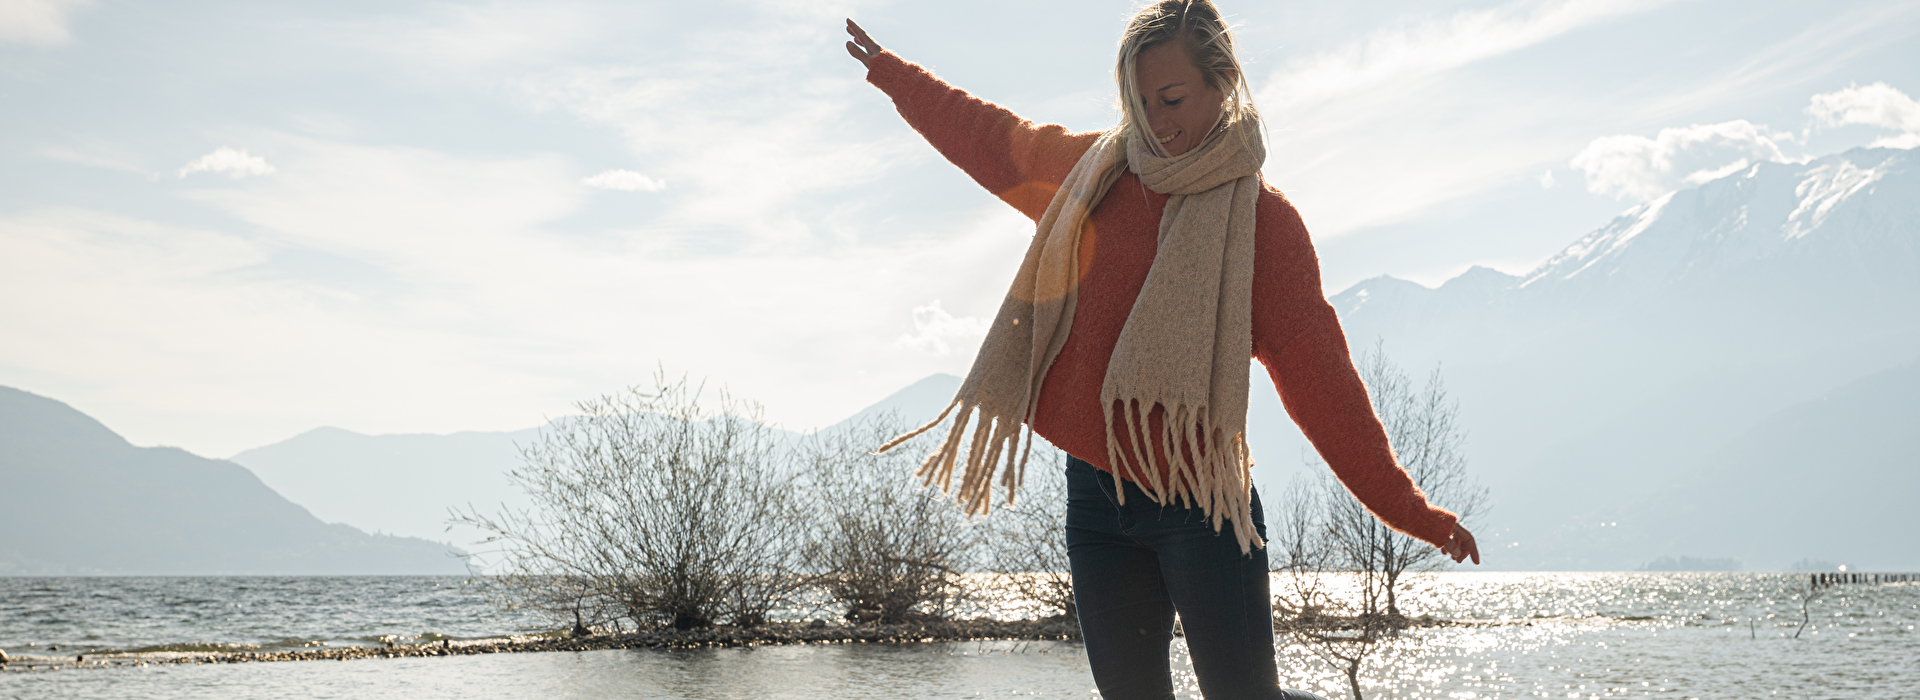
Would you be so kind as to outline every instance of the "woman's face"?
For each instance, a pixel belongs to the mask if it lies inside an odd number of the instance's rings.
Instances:
[[[1186,51],[1176,40],[1147,48],[1137,56],[1135,62],[1136,88],[1144,103],[1147,125],[1165,153],[1170,156],[1182,155],[1201,143],[1220,119],[1225,96],[1222,91],[1208,86],[1201,70],[1193,64]]]

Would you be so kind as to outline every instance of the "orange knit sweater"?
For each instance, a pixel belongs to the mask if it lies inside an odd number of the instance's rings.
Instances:
[[[1388,526],[1439,546],[1450,538],[1456,516],[1430,504],[1397,461],[1354,366],[1336,314],[1323,296],[1316,254],[1298,213],[1280,192],[1266,186],[1258,202],[1252,328],[1253,354],[1267,369],[1288,412],[1347,489]],[[1109,359],[1153,261],[1166,196],[1150,191],[1130,172],[1122,175],[1094,210],[1080,247],[1081,283],[1068,339],[1047,373],[1031,428],[1060,448],[1107,472],[1106,425],[1099,397]],[[867,79],[891,97],[901,115],[942,154],[993,194],[1037,222],[1057,189],[1099,133],[1071,133],[1059,125],[1035,125],[1001,107],[976,98],[888,51],[871,60]]]

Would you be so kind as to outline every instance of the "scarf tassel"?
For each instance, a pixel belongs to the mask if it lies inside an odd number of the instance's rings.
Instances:
[[[1106,416],[1110,427],[1114,425],[1116,406],[1130,444],[1122,447],[1119,430],[1108,430],[1108,459],[1116,475],[1139,485],[1154,502],[1170,507],[1177,498],[1182,507],[1201,507],[1217,533],[1229,521],[1243,554],[1266,545],[1252,522],[1250,490],[1250,458],[1243,433],[1228,438],[1223,431],[1205,428],[1207,411],[1181,403],[1166,413],[1156,442],[1148,443],[1148,412],[1139,401],[1117,401],[1107,404]],[[1160,455],[1168,465],[1165,481],[1148,454]],[[1124,505],[1125,486],[1115,479],[1116,499]]]
[[[956,496],[969,516],[982,516],[990,514],[996,473],[1001,474],[997,484],[1005,489],[1008,505],[1015,502],[1017,487],[1022,481],[1032,446],[1032,437],[1022,421],[989,414],[984,407],[956,399],[932,421],[887,442],[875,450],[875,454],[885,453],[934,428],[954,415],[954,423],[941,446],[924,460],[914,475],[927,488],[937,484],[943,493]],[[969,426],[977,419],[973,432],[962,457],[961,441]],[[954,474],[960,471],[960,481],[957,494],[954,489]],[[1021,450],[1022,432],[1028,434]],[[1000,470],[1004,458],[1005,470]]]

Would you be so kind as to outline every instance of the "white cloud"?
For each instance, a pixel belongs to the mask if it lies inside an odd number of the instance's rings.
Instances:
[[[496,0],[492,2],[468,4],[438,3],[426,6],[418,15],[398,18],[385,17],[369,22],[357,22],[340,29],[341,41],[399,57],[411,68],[493,70],[503,64],[520,64],[547,59],[593,43],[604,33],[613,18],[605,15],[622,13],[619,7],[590,7],[577,2],[542,0],[537,2]]]
[[[1550,170],[1541,173],[1537,178],[1543,189],[1550,189],[1554,187],[1556,183],[1556,179],[1554,173]]]
[[[0,42],[12,42],[28,44],[49,45],[64,44],[71,39],[68,23],[70,11],[89,4],[89,0],[0,0]]]
[[[1698,184],[1735,172],[1757,161],[1786,161],[1779,143],[1792,137],[1740,119],[1723,123],[1662,129],[1653,139],[1637,135],[1615,135],[1592,140],[1571,162],[1572,168],[1584,172],[1588,190],[1597,194],[1637,199],[1650,199],[1685,185]]]
[[[1920,148],[1920,133],[1907,133],[1898,135],[1879,138],[1869,144],[1870,147],[1881,148],[1909,149]]]
[[[1515,1],[1488,9],[1461,11],[1435,18],[1399,21],[1330,50],[1284,63],[1256,85],[1258,104],[1267,115],[1272,138],[1264,175],[1299,207],[1316,238],[1336,238],[1365,229],[1405,221],[1435,206],[1503,186],[1540,172],[1548,154],[1575,148],[1591,135],[1578,127],[1593,120],[1592,102],[1600,96],[1568,90],[1519,90],[1478,78],[1463,68],[1492,61],[1630,13],[1644,12],[1662,2]]]
[[[938,355],[950,355],[957,349],[968,351],[978,346],[988,330],[989,322],[975,317],[968,316],[956,317],[943,308],[939,299],[928,304],[914,307],[912,311],[912,331],[902,335],[896,340],[896,345]]]
[[[1279,105],[1291,105],[1369,90],[1384,82],[1439,73],[1538,44],[1578,28],[1619,15],[1636,13],[1663,4],[1667,0],[1562,0],[1555,2],[1523,0],[1484,10],[1463,10],[1442,18],[1432,18],[1374,32],[1366,38],[1303,60],[1291,61],[1275,72],[1259,99]]]
[[[1855,85],[1835,92],[1813,95],[1807,110],[1819,126],[1829,127],[1853,124],[1871,125],[1903,132],[1897,136],[1881,138],[1870,145],[1878,147],[1913,148],[1920,144],[1920,105],[1913,98],[1883,82],[1877,82],[1863,87]]]
[[[666,189],[666,183],[632,170],[619,169],[606,171],[582,180],[583,184],[593,188],[624,191],[639,191],[656,192]]]
[[[245,151],[221,146],[214,151],[190,162],[179,170],[178,175],[183,178],[192,173],[201,172],[223,173],[234,179],[272,174],[276,169],[263,158],[249,154]]]
[[[1656,136],[1616,135],[1592,140],[1570,163],[1575,169],[1584,173],[1588,190],[1597,194],[1646,200],[1681,187],[1700,184],[1741,171],[1756,162],[1793,160],[1781,148],[1796,141],[1795,133],[1779,132],[1741,119],[1722,123],[1662,129]],[[1876,147],[1913,148],[1920,145],[1920,102],[1883,82],[1813,95],[1806,110],[1817,126],[1869,125],[1903,132],[1871,143]]]
[[[661,38],[662,56],[655,63],[584,66],[525,73],[511,83],[534,109],[556,109],[618,132],[635,158],[650,163],[648,177],[673,183],[674,195],[659,212],[655,228],[688,231],[726,228],[740,238],[738,248],[802,249],[817,244],[860,185],[881,179],[906,159],[928,155],[918,136],[894,123],[878,135],[853,115],[879,115],[884,98],[863,82],[850,60],[818,49],[838,45],[839,16],[797,3],[730,23]],[[709,51],[711,46],[727,46],[727,52]]]

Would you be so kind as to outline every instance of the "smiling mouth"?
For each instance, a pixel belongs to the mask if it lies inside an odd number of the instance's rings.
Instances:
[[[1176,137],[1182,132],[1177,131],[1172,134],[1164,138],[1158,140],[1159,145],[1164,145],[1168,143]]]

